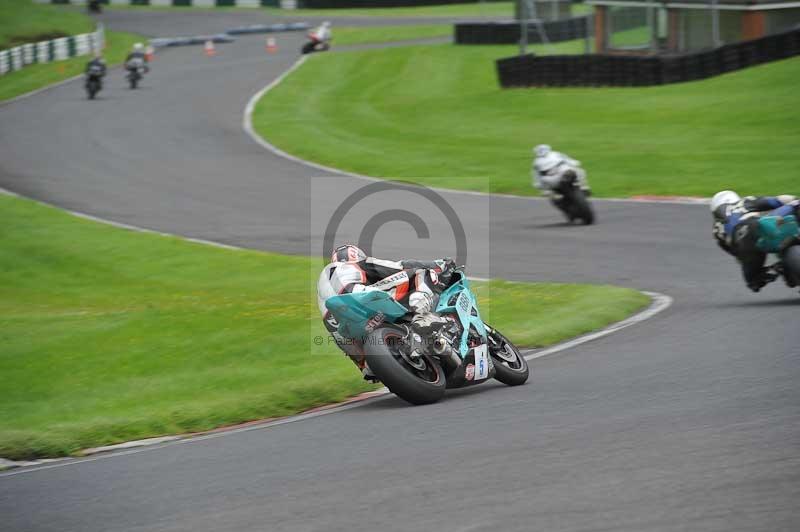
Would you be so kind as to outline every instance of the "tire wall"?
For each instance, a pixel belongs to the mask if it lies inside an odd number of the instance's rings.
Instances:
[[[715,49],[687,54],[656,56],[607,55],[601,54],[543,56],[527,55],[501,59],[495,63],[501,87],[600,86],[646,86],[689,81],[702,79],[764,63],[800,55],[800,28],[758,39],[725,45]]]
[[[521,29],[519,22],[475,22],[454,24],[454,40],[456,44],[469,45],[504,44],[517,44],[521,38]],[[587,15],[557,20],[542,22],[542,28],[549,42],[557,42],[585,38],[587,34],[587,24],[591,19]],[[635,16],[621,17],[616,29],[620,31],[642,26],[640,20]],[[528,41],[532,44],[541,43],[541,35],[539,25],[529,24],[528,29]],[[622,16],[629,11],[631,15],[639,14],[641,10],[634,8],[623,8],[618,11]]]

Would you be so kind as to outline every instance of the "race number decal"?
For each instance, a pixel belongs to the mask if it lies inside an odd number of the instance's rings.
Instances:
[[[487,352],[487,346],[484,344],[473,349],[475,364],[475,380],[482,380],[487,378],[489,372]]]

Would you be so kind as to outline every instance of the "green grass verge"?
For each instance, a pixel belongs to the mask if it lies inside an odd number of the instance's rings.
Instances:
[[[544,347],[601,328],[609,324],[623,319],[648,305],[651,301],[646,295],[634,290],[611,286],[546,283],[524,283],[497,280],[486,283],[472,283],[482,306],[482,317],[488,323],[495,326],[518,345],[528,347]]]
[[[397,18],[418,17],[422,18],[447,17],[479,17],[514,18],[514,2],[472,2],[434,6],[383,8],[352,8],[330,9],[305,9],[291,10],[269,7],[260,8],[271,16],[282,16],[294,18],[305,16],[334,18],[341,17],[356,17]],[[218,11],[240,11],[244,8],[230,7],[165,6],[115,4],[103,6],[106,10],[172,10],[183,11],[203,9]],[[593,8],[584,4],[572,4],[572,15],[577,16],[591,12]]]
[[[72,35],[91,32],[94,28],[94,22],[87,16],[74,10],[60,6],[36,4],[29,0],[1,0],[0,5],[0,50],[26,43]]]
[[[453,36],[453,25],[438,24],[434,25],[411,25],[371,27],[334,27],[333,38],[334,46],[378,43],[413,40],[427,38],[444,37]]]
[[[403,17],[462,17],[475,16],[500,17],[510,18],[514,16],[513,2],[472,2],[465,3],[431,6],[387,8],[348,8],[326,9],[301,9],[291,10],[272,7],[262,7],[261,11],[273,16],[284,16],[294,18],[301,18],[305,16],[334,18],[341,17],[375,17],[382,18]],[[204,9],[218,11],[241,11],[245,8],[229,7],[160,6],[108,5],[104,9],[118,10],[122,9],[131,10],[191,10]],[[573,7],[573,13],[583,12],[587,10],[589,6],[577,5]]]
[[[383,17],[443,17],[482,16],[505,17],[510,18],[514,16],[514,7],[513,2],[473,2],[453,4],[412,7],[380,8],[352,8],[284,10],[276,8],[266,8],[271,13],[292,16],[321,16],[333,18],[338,17],[355,17],[360,16]]]
[[[800,132],[800,107],[796,106],[800,58],[789,59],[697,82],[646,88],[582,88],[501,90],[497,84],[494,60],[516,54],[516,47],[432,45],[316,55],[257,103],[253,125],[267,140],[295,155],[327,165],[379,177],[412,178],[423,183],[452,188],[469,188],[476,180],[462,180],[468,176],[491,177],[491,191],[532,196],[529,174],[532,146],[541,142],[550,144],[584,162],[596,195],[674,194],[708,196],[723,188],[733,188],[744,194],[798,193],[796,147]],[[580,53],[584,43],[575,40],[545,48],[550,53]]]
[[[0,195],[0,368],[0,456],[15,459],[65,455],[87,447],[152,436],[203,430],[230,423],[290,414],[370,389],[335,347],[311,348],[311,336],[324,333],[311,293],[317,260],[268,253],[219,249],[169,237],[126,231],[76,217],[31,201]],[[488,320],[522,345],[544,345],[593,329],[624,317],[647,304],[647,298],[634,290],[600,286],[509,283],[497,281],[477,287]]]
[[[7,100],[29,92],[83,73],[90,56],[81,56],[67,60],[50,63],[29,65],[18,71],[12,72],[0,77],[0,101]],[[110,31],[106,31],[106,46],[104,57],[109,65],[121,64],[130,50],[134,42],[146,40],[144,37],[134,34]]]
[[[310,16],[343,17],[365,16],[380,17],[465,17],[474,16],[483,17],[514,18],[514,2],[472,2],[432,6],[385,8],[353,8],[331,9],[302,9],[294,11],[274,8],[266,8],[272,13],[285,15],[298,16],[306,15]],[[572,8],[572,15],[578,15],[588,13],[591,9],[588,5],[574,4]]]

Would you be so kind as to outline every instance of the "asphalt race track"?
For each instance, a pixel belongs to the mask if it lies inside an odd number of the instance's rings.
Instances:
[[[337,413],[284,425],[47,468],[20,469],[0,475],[0,528],[4,531],[409,531],[541,531],[800,530],[800,331],[796,323],[800,297],[778,282],[756,295],[744,288],[736,264],[714,246],[706,206],[596,201],[599,226],[565,227],[552,207],[539,200],[446,193],[442,195],[458,213],[485,213],[465,223],[473,274],[510,279],[608,283],[662,292],[675,298],[674,306],[649,321],[554,356],[533,361],[531,383],[516,390],[491,384],[453,393],[437,405],[412,408],[393,396]],[[322,251],[314,201],[328,197],[331,208],[366,181],[339,177],[275,156],[251,140],[242,129],[242,112],[250,97],[295,62],[302,35],[278,35],[279,54],[266,56],[261,35],[218,46],[219,56],[207,59],[199,47],[169,50],[158,57],[141,90],[127,91],[121,71],[112,71],[98,101],[87,103],[79,80],[0,107],[0,187],[72,210],[151,229],[266,250],[306,254]],[[126,10],[104,14],[110,26],[161,36],[221,31],[238,24],[262,21],[252,14],[224,13],[214,20],[206,12],[188,17],[159,11],[154,30],[146,16]],[[420,240],[401,223],[382,228],[380,253],[420,257],[443,254],[435,239]],[[343,224],[342,235],[359,236],[353,222]]]

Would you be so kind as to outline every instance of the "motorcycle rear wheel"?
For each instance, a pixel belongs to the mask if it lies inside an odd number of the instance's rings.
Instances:
[[[592,208],[587,199],[583,190],[576,188],[572,196],[573,204],[572,206],[575,217],[581,219],[585,225],[590,225],[594,223],[594,213]]]
[[[800,286],[800,244],[795,244],[784,251],[781,258],[783,265],[784,276],[788,284],[792,286]]]
[[[440,400],[445,394],[446,380],[443,370],[435,359],[425,354],[416,359],[417,367],[411,364],[400,348],[405,333],[393,327],[381,327],[368,335],[364,342],[364,348],[366,361],[375,376],[393,393],[411,404],[420,405],[434,403]]]
[[[497,330],[487,326],[487,332],[489,349],[489,353],[492,358],[495,371],[495,379],[504,384],[511,386],[516,386],[524,384],[528,380],[530,371],[527,362],[524,357],[516,346]]]

